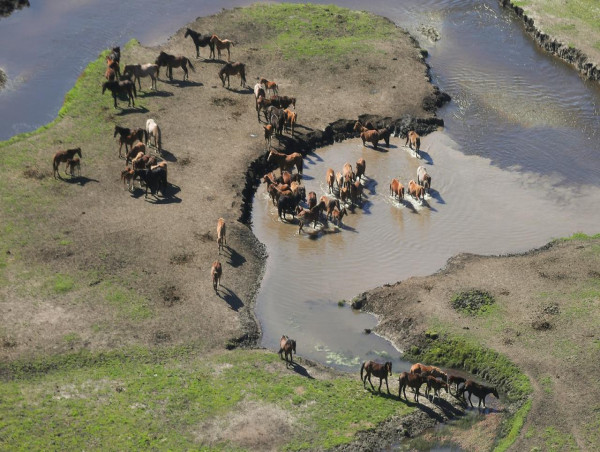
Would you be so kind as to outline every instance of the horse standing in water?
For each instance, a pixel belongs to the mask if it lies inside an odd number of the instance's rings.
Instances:
[[[55,179],[57,174],[60,178],[59,167],[59,163],[66,163],[70,160],[73,160],[74,156],[77,155],[81,158],[82,156],[81,152],[81,148],[76,148],[63,151],[57,151],[53,158],[53,175]],[[68,164],[65,168],[65,175],[67,170]]]
[[[201,47],[205,47],[208,45],[210,48],[210,53],[209,58],[214,59],[215,55],[214,44],[211,40],[213,35],[209,34],[204,36],[200,33],[199,33],[189,28],[187,28],[185,33],[184,38],[190,36],[195,45],[197,54],[197,58],[200,58],[199,49]]]
[[[126,95],[128,99],[128,106],[132,106],[132,103],[135,108],[135,103],[134,99],[137,95],[135,85],[132,81],[128,80],[124,80],[120,81],[108,81],[103,83],[102,88],[102,95],[106,90],[106,89],[110,90],[114,101],[114,108],[117,108],[117,98],[122,92]]]
[[[388,361],[384,364],[377,363],[373,361],[367,361],[362,364],[361,369],[361,380],[363,380],[363,386],[366,387],[366,380],[368,379],[371,386],[374,391],[374,387],[371,381],[371,375],[380,378],[379,392],[381,392],[381,388],[383,380],[385,380],[388,394],[390,393],[389,389],[388,380],[388,373],[391,377],[392,373],[392,363]],[[363,371],[366,372],[363,379]]]

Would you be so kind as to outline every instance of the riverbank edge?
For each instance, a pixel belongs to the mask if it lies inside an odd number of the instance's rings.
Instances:
[[[589,58],[585,53],[578,49],[562,42],[548,34],[541,31],[535,24],[534,19],[528,16],[523,8],[515,4],[513,0],[498,0],[502,7],[513,11],[524,23],[526,33],[545,51],[557,57],[573,66],[585,79],[596,81],[600,81],[600,65]]]

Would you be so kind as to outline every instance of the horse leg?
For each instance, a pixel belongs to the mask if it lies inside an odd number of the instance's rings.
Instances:
[[[189,80],[189,76],[187,68],[185,62],[182,66],[182,68],[184,71],[184,78],[182,79],[187,80],[185,79]]]
[[[384,379],[380,377],[380,384],[378,390],[379,393],[381,393],[381,388],[383,380]],[[388,387],[388,391],[389,393],[389,389]]]
[[[117,95],[114,91],[112,94],[114,102],[114,108],[117,108]]]

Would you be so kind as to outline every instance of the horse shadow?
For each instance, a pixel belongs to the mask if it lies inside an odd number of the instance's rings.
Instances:
[[[287,362],[285,367],[291,367],[294,372],[300,375],[309,379],[314,379],[314,377],[310,375],[306,368],[301,365],[297,362]]]
[[[141,97],[171,97],[175,95],[172,92],[168,91],[162,91],[155,90],[151,91],[142,93]]]
[[[379,145],[377,148],[375,148],[372,146],[366,148],[371,149],[373,150],[381,153],[385,153],[389,152],[389,150],[384,148],[383,147]]]
[[[371,214],[371,207],[373,204],[371,201],[367,200],[363,200],[360,206],[360,208],[363,212],[364,214],[369,215]]]
[[[223,249],[229,251],[229,256],[227,256],[228,260],[228,264],[235,268],[237,268],[241,266],[246,262],[246,258],[240,254],[234,249],[227,245],[225,246],[227,247]]]
[[[210,58],[206,58],[205,57],[204,62],[208,63],[219,64],[226,64],[227,62],[226,60],[220,59]]]
[[[225,286],[221,285],[219,291],[217,291],[217,295],[222,299],[229,305],[231,309],[237,312],[245,305],[241,300],[235,293]]]
[[[169,80],[163,82],[165,83],[179,87],[179,88],[190,87],[204,86],[205,85],[201,82],[192,81],[188,80]]]
[[[323,162],[323,160],[317,153],[313,152],[309,152],[306,157],[310,156],[310,158],[314,158],[317,162]]]
[[[126,108],[121,108],[121,111],[118,113],[116,113],[116,116],[122,116],[134,113],[147,113],[150,111],[145,107],[128,107]]]
[[[440,204],[446,204],[440,193],[436,190],[430,189],[428,194]]]
[[[368,386],[366,387],[369,392],[374,395],[377,395],[386,399],[395,400],[397,399],[397,396],[392,393],[388,393],[387,390],[386,391],[382,385],[382,391],[377,390],[377,385],[375,385],[376,389],[370,388]]]
[[[161,158],[166,161],[169,162],[177,162],[177,160],[176,156],[167,150],[163,149],[161,149]]]
[[[239,94],[246,94],[246,95],[250,94],[254,94],[253,90],[249,87],[239,88],[225,87],[228,91],[233,92]]]
[[[78,185],[83,186],[90,182],[94,182],[99,183],[99,180],[93,179],[83,176],[76,176],[66,179],[62,178],[59,174],[60,179],[61,179],[67,183],[74,185]]]
[[[429,153],[425,151],[421,150],[420,149],[417,158],[420,158],[424,160],[426,164],[431,165],[433,165],[434,164],[432,159]]]
[[[369,178],[365,176],[362,176],[366,179],[366,183],[362,186],[368,190],[370,195],[375,195],[377,194],[376,189],[378,182],[374,179]]]

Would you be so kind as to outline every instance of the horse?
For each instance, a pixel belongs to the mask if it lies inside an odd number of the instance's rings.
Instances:
[[[298,211],[299,229],[299,234],[303,229],[304,224],[307,223],[313,222],[313,229],[316,228],[316,224],[320,217],[322,211],[325,207],[325,202],[321,202],[308,210],[299,208],[303,210]],[[315,195],[315,201],[316,199],[316,193]]]
[[[360,180],[363,175],[365,174],[366,166],[366,162],[363,158],[359,158],[356,163],[356,173],[355,177]]]
[[[221,58],[221,50],[226,49],[227,49],[228,55],[228,61],[230,61],[230,47],[234,46],[233,45],[233,42],[227,39],[222,40],[215,34],[213,34],[210,41],[216,48],[218,53],[218,57]]]
[[[265,91],[268,92],[270,89],[274,95],[278,95],[278,87],[276,83],[274,82],[269,81],[265,78],[261,78],[259,82],[259,83],[265,87]]]
[[[459,391],[459,387],[462,383],[463,385],[466,383],[466,379],[460,376],[458,376],[452,374],[448,375],[448,384],[450,389],[453,383],[454,384],[456,385],[456,395],[458,395]]]
[[[464,395],[467,391],[469,393],[468,398],[469,404],[473,407],[471,400],[471,395],[473,394],[479,398],[478,409],[483,401],[484,408],[486,408],[485,397],[490,393],[499,399],[499,395],[495,387],[490,387],[483,385],[477,383],[471,380],[467,380],[463,388],[462,393],[464,399]]]
[[[343,186],[343,176],[341,172],[337,172],[335,178],[336,183],[338,187],[338,190],[341,190]]]
[[[144,64],[126,65],[123,72],[123,76],[132,75],[134,84],[137,79],[139,89],[141,90],[141,84],[140,79],[143,77],[151,77],[151,89],[157,90],[156,83],[159,68],[157,64],[148,63]]]
[[[318,201],[324,203],[326,207],[326,219],[330,219],[331,216],[334,209],[336,209],[340,210],[340,204],[339,200],[334,198],[332,199],[326,196],[321,196],[320,200]]]
[[[218,292],[220,284],[220,280],[222,276],[222,266],[221,264],[218,260],[213,262],[211,269],[211,276],[213,285],[213,289],[217,292]]]
[[[363,125],[360,121],[356,121],[355,126],[354,124],[353,131],[356,132],[360,132],[358,133],[366,132],[370,130],[374,130],[374,128],[370,122],[369,122],[365,125]]]
[[[258,100],[260,97],[265,98],[266,98],[266,96],[265,92],[260,83],[256,83],[254,87],[255,103],[256,110],[258,113],[259,108],[258,104]]]
[[[346,162],[343,167],[343,172],[342,170],[343,178],[343,185],[349,188],[352,183],[354,182],[355,178],[355,174],[352,170],[351,164],[347,162]]]
[[[120,147],[119,148],[119,157],[121,157],[121,153],[122,145],[125,144],[126,148],[126,154],[128,150],[127,145],[131,146],[136,142],[134,141],[148,142],[147,132],[144,129],[138,128],[132,130],[128,128],[124,128],[117,125],[115,125],[113,137],[116,137],[118,133],[120,135],[119,140]]]
[[[267,159],[267,163],[268,162],[274,161],[279,167],[282,175],[284,170],[290,169],[295,166],[299,174],[303,174],[303,158],[301,153],[295,152],[289,155],[284,154],[279,152],[275,150],[271,150]]]
[[[417,170],[417,182],[418,184],[423,186],[424,189],[428,194],[430,189],[431,183],[431,178],[426,169],[424,166],[419,166]]]
[[[117,81],[121,76],[119,61],[113,60],[107,57],[107,71],[112,70],[116,75]]]
[[[273,106],[268,109],[266,117],[268,115],[270,125],[272,125],[274,131],[278,137],[278,141],[281,134],[282,136],[286,116],[283,110]]]
[[[335,173],[333,169],[329,168],[327,171],[326,178],[326,182],[328,186],[330,194],[331,193],[333,193],[333,185],[335,181]]]
[[[297,208],[301,200],[301,194],[294,195],[289,190],[289,194],[281,195],[277,201],[278,217],[285,221],[287,221],[286,215],[289,213],[294,216]]]
[[[125,169],[121,171],[121,181],[123,181],[123,185],[127,184],[128,191],[130,191],[131,192],[134,187],[134,170],[128,167],[125,168]]]
[[[413,130],[412,130],[407,133],[406,139],[405,146],[408,144],[410,149],[412,150],[414,145],[415,149],[415,152],[417,157],[419,156],[420,142],[420,136]]]
[[[291,104],[295,110],[296,98],[292,97],[284,96],[272,96],[270,99],[271,105],[273,105],[279,108],[288,108]]]
[[[146,146],[152,137],[154,142],[153,145],[160,156],[162,148],[161,139],[161,131],[158,125],[153,118],[146,120],[145,139]]]
[[[79,148],[69,149],[65,151],[57,151],[53,158],[53,175],[55,179],[57,174],[60,178],[59,168],[59,164],[63,162],[67,163],[66,162],[73,159],[76,154],[81,158],[82,156],[81,152],[81,148],[77,147]],[[67,166],[65,166],[65,174],[67,174]]]
[[[440,389],[445,388],[447,393],[449,392],[448,385],[447,383],[432,376],[428,375],[425,380],[427,384],[426,392],[426,396],[429,397],[429,393],[433,388],[433,393],[432,402],[434,401],[436,396],[439,398],[439,393]]]
[[[302,177],[299,173],[293,174],[285,170],[277,180],[279,182],[290,185],[293,182],[300,182]]]
[[[414,180],[410,180],[408,184],[408,193],[414,198],[418,200],[420,199],[424,200],[424,194],[425,192],[423,187],[422,186],[415,183]]]
[[[113,61],[119,63],[120,61],[120,46],[116,46],[111,49],[111,52],[106,58],[108,64],[108,61]]]
[[[75,170],[77,170],[78,176],[81,176],[81,162],[79,158],[75,157],[76,158],[68,159],[66,162],[65,172],[70,169],[69,173],[70,173],[71,177],[73,177],[75,173]]]
[[[342,219],[346,214],[347,216],[347,211],[345,207],[340,210],[338,207],[334,207],[333,211],[332,209],[331,215],[332,221],[334,221],[337,225],[339,228],[342,224]]]
[[[377,129],[377,132],[380,140],[383,139],[387,147],[389,147],[390,143],[390,137],[392,133],[393,130],[391,126],[389,126],[381,129]]]
[[[139,154],[145,155],[146,148],[144,144],[142,142],[138,141],[131,147],[131,148],[127,154],[126,157],[126,164],[127,164],[135,158],[139,158],[140,156]]]
[[[167,186],[167,172],[165,168],[160,168],[160,167],[153,170],[149,169],[140,169],[134,170],[134,174],[133,178],[135,179],[139,177],[145,184],[146,187],[145,198],[147,198],[148,191],[149,187],[152,195],[159,191],[164,195],[164,191]]]
[[[382,364],[372,361],[367,361],[362,363],[360,373],[364,389],[366,386],[366,380],[368,379],[371,386],[374,391],[374,387],[371,381],[371,375],[380,378],[379,392],[381,392],[381,388],[383,380],[385,380],[388,394],[390,393],[389,389],[388,380],[388,373],[391,377],[392,373],[392,363],[389,361]],[[363,371],[366,372],[363,379]]]
[[[264,131],[265,143],[265,148],[268,150],[272,149],[271,148],[271,141],[274,129],[272,125],[268,124],[263,126]]]
[[[184,38],[190,36],[195,45],[198,59],[200,57],[199,50],[200,47],[205,47],[208,45],[210,48],[210,53],[209,58],[214,58],[214,44],[215,43],[211,42],[212,35],[210,34],[203,36],[199,33],[189,28],[187,28],[185,33]]]
[[[105,90],[108,89],[110,90],[114,101],[114,108],[117,108],[117,98],[119,94],[123,93],[127,96],[128,100],[128,106],[132,106],[132,103],[135,108],[134,96],[137,97],[135,85],[132,81],[128,80],[124,80],[120,81],[108,81],[103,83],[102,88],[102,94],[104,94]]]
[[[285,353],[286,367],[288,364],[288,354],[291,362],[293,365],[293,353],[296,353],[296,341],[287,337],[287,336],[283,335],[280,341],[280,345],[279,354],[281,359],[284,359],[281,353]]]
[[[424,365],[420,363],[417,363],[412,365],[410,369],[410,373],[414,374],[418,374],[424,377],[430,375],[436,377],[442,378],[447,380],[447,374],[437,367],[433,366]]]
[[[398,180],[394,178],[391,182],[390,185],[390,195],[394,197],[394,199],[395,199],[397,195],[399,200],[402,201],[404,197],[404,187]]]
[[[363,187],[363,186],[360,181],[360,180],[357,179],[354,183],[350,185],[350,197],[352,204],[357,205],[359,200],[362,201]]]
[[[217,241],[219,253],[220,255],[221,250],[226,244],[226,224],[224,219],[219,217],[217,225]]]
[[[364,146],[365,146],[367,141],[373,144],[373,148],[377,150],[377,145],[380,138],[379,132],[376,130],[367,130],[360,133],[360,138],[362,139],[363,145]]]
[[[116,74],[114,70],[112,68],[108,67],[106,70],[105,74],[105,78],[109,81],[115,81],[116,79]]]
[[[413,389],[414,395],[414,400],[418,403],[419,394],[419,390],[424,382],[424,378],[420,375],[407,372],[402,372],[399,377],[399,398],[401,398],[403,392],[405,400],[408,400],[406,393],[406,388],[407,386]]]
[[[158,67],[156,75],[158,78],[159,74],[159,70],[161,66],[166,66],[167,75],[171,81],[173,78],[172,72],[173,68],[181,67],[184,71],[184,75],[183,80],[189,79],[189,73],[188,75],[187,64],[195,73],[195,69],[191,62],[187,57],[183,56],[176,56],[168,54],[163,51],[162,50],[157,58],[156,57],[155,63]]]
[[[225,85],[225,79],[227,79],[228,88],[230,87],[230,83],[229,79],[230,75],[240,75],[241,81],[241,86],[244,87],[246,86],[245,68],[245,63],[238,62],[232,63],[228,62],[223,66],[219,72],[219,78],[221,79],[223,88]]]
[[[284,112],[285,113],[284,130],[286,131],[291,128],[291,135],[293,138],[294,134],[294,131],[295,125],[297,121],[297,113],[292,111],[288,109],[285,109]]]

